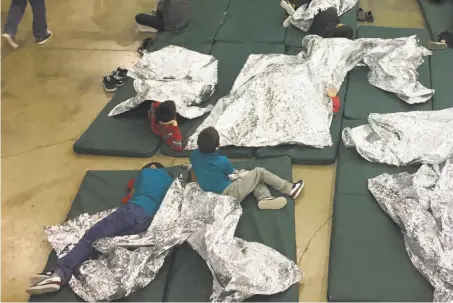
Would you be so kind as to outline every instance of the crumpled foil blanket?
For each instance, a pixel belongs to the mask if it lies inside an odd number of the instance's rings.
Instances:
[[[242,212],[240,204],[231,197],[202,191],[196,183],[184,183],[181,177],[175,180],[167,193],[161,206],[147,232],[136,235],[101,239],[94,243],[94,247],[102,253],[99,258],[86,261],[79,269],[79,273],[72,276],[69,285],[78,296],[87,301],[109,301],[121,299],[150,283],[156,276],[171,248],[186,241],[195,249],[206,262],[213,276],[213,288],[210,300],[217,302],[230,302],[241,301],[256,294],[271,295],[285,290],[302,279],[302,274],[296,264],[275,250],[260,243],[245,241],[233,236]],[[60,257],[69,251],[90,227],[114,210],[110,210],[92,215],[84,214],[61,225],[49,227],[44,231],[50,243]]]
[[[423,165],[416,174],[403,173],[392,175],[384,174],[368,180],[368,187],[380,206],[398,225],[402,229],[406,250],[413,264],[434,287],[434,302],[453,302],[453,157],[440,164],[430,165]]]
[[[370,162],[385,163],[390,165],[401,166],[414,163],[429,164],[438,164],[444,161],[453,155],[453,108],[436,111],[419,111],[398,113],[380,114],[370,114],[368,118],[368,124],[363,125],[353,128],[344,128],[342,135],[343,141],[346,147],[354,147],[361,156]]]
[[[204,108],[198,107],[214,93],[217,82],[218,74],[218,61],[212,56],[199,53],[182,47],[171,45],[154,52],[145,52],[140,60],[136,63],[132,69],[128,71],[128,76],[134,79],[134,87],[137,93],[136,96],[129,99],[119,104],[110,111],[109,116],[115,116],[130,110],[138,106],[146,100],[154,100],[161,101],[172,100],[175,102],[178,114],[188,119],[192,119],[198,117],[211,110],[213,106],[208,106]]]
[[[312,24],[316,15],[321,11],[324,11],[331,7],[336,8],[339,16],[343,15],[346,12],[353,8],[356,4],[358,0],[312,0],[308,5],[306,4],[298,8],[295,12],[291,19],[291,23],[296,27],[306,32],[308,31]]]
[[[423,62],[423,56],[431,54],[427,49],[417,45],[416,36],[394,39],[365,39],[351,40],[339,38],[324,39],[311,34],[303,39],[303,51],[296,56],[280,54],[258,54],[250,55],[228,95],[220,99],[203,122],[188,139],[187,150],[196,149],[198,135],[205,127],[214,126],[220,134],[220,142],[222,146],[246,146],[250,147],[273,146],[281,144],[300,144],[320,148],[332,145],[330,129],[332,118],[332,102],[326,93],[327,87],[339,89],[347,73],[361,62],[365,63],[371,70],[368,76],[370,84],[394,93],[408,103],[427,101],[433,95],[433,90],[423,87],[418,81],[417,67]]]

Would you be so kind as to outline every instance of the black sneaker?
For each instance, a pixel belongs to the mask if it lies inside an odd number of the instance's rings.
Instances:
[[[143,54],[146,50],[149,45],[152,44],[153,40],[151,38],[147,38],[143,40],[141,46],[138,48],[137,52],[142,56]]]
[[[45,37],[41,39],[37,40],[36,39],[36,43],[39,45],[42,45],[46,43],[47,41],[51,39],[53,35],[51,31],[47,31],[47,33]]]
[[[296,199],[300,194],[304,186],[304,181],[302,180],[300,180],[295,183],[293,183],[293,186],[291,191],[290,196],[292,199]]]
[[[123,84],[125,79],[126,81],[128,71],[127,69],[123,69],[119,67],[112,73],[112,75],[115,79],[119,81],[123,81]]]
[[[116,79],[112,76],[107,76],[103,78],[103,83],[104,89],[108,92],[113,92],[117,90],[117,88],[124,84],[124,80],[118,80]]]

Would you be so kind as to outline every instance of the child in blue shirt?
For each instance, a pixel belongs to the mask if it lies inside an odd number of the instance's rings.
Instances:
[[[294,184],[282,179],[263,168],[256,168],[248,172],[235,181],[230,180],[229,175],[233,173],[235,169],[229,159],[218,151],[219,145],[219,135],[216,129],[212,127],[208,127],[201,132],[197,140],[198,148],[191,153],[190,157],[190,161],[192,165],[192,171],[199,185],[203,190],[231,196],[241,203],[248,194],[253,193],[258,201],[258,207],[261,209],[279,209],[285,206],[287,202],[286,198],[282,197],[272,197],[266,185],[266,184],[281,192],[290,196],[291,198],[296,199],[302,191],[304,183],[301,179]]]
[[[149,227],[168,190],[172,183],[173,179],[161,164],[153,162],[143,167],[134,185],[133,194],[127,205],[122,206],[90,228],[72,250],[63,257],[58,260],[55,269],[49,272],[35,275],[30,278],[32,286],[27,289],[28,293],[34,295],[58,291],[61,286],[68,283],[74,270],[91,256],[95,251],[92,245],[96,240],[108,237],[120,236],[138,234],[146,231]]]

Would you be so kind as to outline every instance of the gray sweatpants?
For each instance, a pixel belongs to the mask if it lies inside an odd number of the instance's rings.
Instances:
[[[255,168],[244,175],[232,183],[224,190],[223,194],[230,196],[241,202],[245,199],[246,196],[253,192],[253,194],[256,198],[259,201],[265,198],[271,197],[269,190],[265,184],[266,184],[283,193],[289,195],[292,189],[292,183],[282,179],[263,168]]]
[[[47,35],[47,31],[46,12],[45,0],[28,0],[30,2],[33,12],[33,31],[34,37],[38,40],[43,39]],[[27,4],[27,0],[15,0],[11,0],[11,5],[8,12],[7,20],[4,26],[4,32],[8,34],[14,38],[16,35],[18,26],[24,14]]]

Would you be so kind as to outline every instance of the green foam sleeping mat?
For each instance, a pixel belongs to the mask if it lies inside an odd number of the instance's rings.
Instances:
[[[437,4],[430,0],[417,0],[420,6],[423,14],[425,18],[425,21],[431,33],[433,38],[437,40],[437,36],[442,32],[448,29],[453,29],[453,2],[450,0],[441,1],[441,3]]]
[[[287,29],[285,39],[284,41],[285,45],[295,47],[301,47],[301,43],[303,39],[308,33],[304,32],[297,28],[291,25]],[[357,20],[356,15],[358,4],[340,17],[341,23],[350,26],[354,31],[354,37],[356,36],[357,30]],[[282,9],[282,16],[284,15],[284,11]]]
[[[205,263],[189,246],[185,244],[177,248],[173,252],[167,259],[155,280],[147,286],[126,298],[122,301],[137,302],[188,301],[208,301],[212,290],[212,277]],[[289,198],[287,206],[280,210],[272,211],[259,210],[255,199],[250,196],[243,203],[243,214],[239,222],[236,235],[246,240],[260,242],[277,250],[295,262],[296,256],[294,201]],[[88,171],[81,185],[66,219],[71,219],[85,213],[94,213],[120,206],[121,200],[127,193],[127,184],[130,179],[137,177],[138,171]],[[291,159],[285,158],[262,160],[251,160],[232,163],[237,169],[251,169],[255,167],[263,167],[285,179],[292,181]],[[65,287],[56,293],[30,297],[30,302],[67,302],[82,301],[72,291],[69,287]],[[293,302],[298,300],[298,287],[297,283],[284,292],[271,296],[256,296],[251,299],[259,301],[276,301]],[[52,252],[45,267],[45,271],[52,269],[55,265],[57,260],[56,253]],[[175,176],[182,171],[182,167],[173,167],[168,170]]]
[[[218,71],[218,82],[215,93],[207,103],[214,104],[222,97],[228,94],[232,87],[237,76],[241,70],[250,54],[271,53],[284,53],[284,44],[248,43],[242,44],[218,42],[213,45],[211,53],[219,62]],[[241,147],[237,147],[229,146],[220,149],[226,156],[240,158],[253,157],[255,152],[255,148]],[[193,133],[206,117],[206,115],[197,119],[183,121],[180,125],[180,129],[182,133],[185,142],[182,144],[185,146],[187,142],[187,138]],[[165,143],[160,149],[160,152],[165,155],[175,157],[187,157],[190,153],[189,151],[177,152],[172,151]]]
[[[74,145],[73,149],[76,153],[128,157],[151,157],[158,150],[162,143],[159,137],[155,136],[152,132],[148,118],[149,102],[145,102],[138,107],[126,113],[113,117],[108,116],[109,112],[118,104],[136,95],[132,79],[128,79],[122,87],[118,88],[113,97],[89,127],[82,135]],[[211,43],[200,44],[194,43],[184,43],[180,45],[190,49],[202,53],[209,54],[211,47]],[[154,51],[170,44],[157,43],[157,42],[148,47],[148,51]]]
[[[419,104],[408,104],[399,98],[394,94],[373,86],[369,83],[367,75],[369,70],[367,67],[355,67],[349,74],[349,81],[346,98],[346,106],[344,116],[349,119],[366,119],[370,113],[388,113],[427,110],[432,110],[432,100]],[[427,46],[429,39],[428,33],[423,29],[399,28],[376,27],[370,26],[363,26],[358,28],[358,38],[392,38],[405,37],[416,34],[420,41],[421,45]],[[424,63],[418,68],[419,76],[419,82],[430,89],[431,85],[429,57],[424,57]]]
[[[334,163],[337,157],[338,146],[339,144],[341,127],[343,119],[343,104],[346,94],[347,76],[338,94],[340,98],[341,106],[340,112],[334,117],[330,129],[333,141],[333,146],[320,149],[306,146],[287,145],[283,145],[272,147],[267,147],[259,148],[256,153],[256,158],[264,158],[285,156],[289,156],[294,164],[320,164],[325,165]],[[300,48],[289,47],[285,53],[292,55],[297,55],[301,50]]]
[[[328,290],[328,300],[335,302],[346,302],[350,301],[363,302],[367,301],[386,302],[409,302],[420,301],[431,302],[433,291],[430,285],[412,264],[405,250],[403,236],[400,229],[393,221],[380,207],[367,188],[367,180],[383,173],[393,174],[405,171],[412,173],[416,171],[417,167],[393,167],[386,165],[371,163],[360,157],[353,148],[347,150],[341,142],[337,167],[336,182],[329,261]],[[352,120],[344,120],[343,127],[355,127],[366,123],[366,121]]]
[[[439,110],[453,107],[453,88],[452,84],[453,58],[453,49],[449,48],[450,49],[434,51],[430,59],[431,69],[432,88],[436,90],[433,97],[433,110]]]
[[[182,43],[187,42],[201,43],[212,42],[216,33],[223,21],[226,10],[230,1],[228,0],[189,0],[189,22],[186,27],[177,32],[162,32],[157,35],[157,41],[162,42]]]
[[[266,211],[258,209],[256,199],[250,195],[242,202],[243,212],[235,235],[248,241],[260,242],[275,249],[292,260],[296,259],[294,201],[289,198],[287,206],[280,210]],[[173,302],[207,302],[212,291],[212,277],[204,261],[187,245],[183,245],[175,250],[172,261],[172,266],[164,301]],[[241,161],[233,163],[237,169],[251,169],[255,167],[263,167],[277,175],[290,181],[292,180],[291,161],[288,157],[274,159]],[[297,283],[284,292],[270,296],[253,296],[247,301],[255,301],[294,302],[298,301],[298,286]],[[273,194],[279,194],[273,190]]]
[[[150,124],[148,120],[148,116],[149,102],[144,102],[138,107],[130,111],[114,117],[109,117],[108,114],[115,106],[136,95],[132,79],[128,79],[122,87],[118,88],[110,102],[104,108],[88,128],[75,143],[73,147],[74,152],[80,154],[106,155],[110,156],[133,157],[150,157],[157,151],[161,144],[161,140],[151,132]]]
[[[93,214],[105,210],[117,207],[122,205],[121,199],[127,194],[127,185],[129,180],[137,176],[138,171],[88,171],[84,178],[67,216],[67,220],[74,218],[84,213],[88,213]],[[170,261],[171,257],[168,257],[159,273],[154,281],[144,288],[124,299],[124,301],[137,302],[161,302],[164,297],[165,286],[170,272]],[[63,287],[59,292],[29,297],[31,302],[83,302],[69,287]],[[54,269],[57,259],[55,251],[52,251],[49,257],[46,265],[44,271],[48,271]]]
[[[261,42],[283,43],[285,36],[286,29],[282,26],[283,18],[282,9],[278,0],[230,0],[227,12],[224,20],[218,32],[215,37],[215,41],[244,42],[242,43]]]

